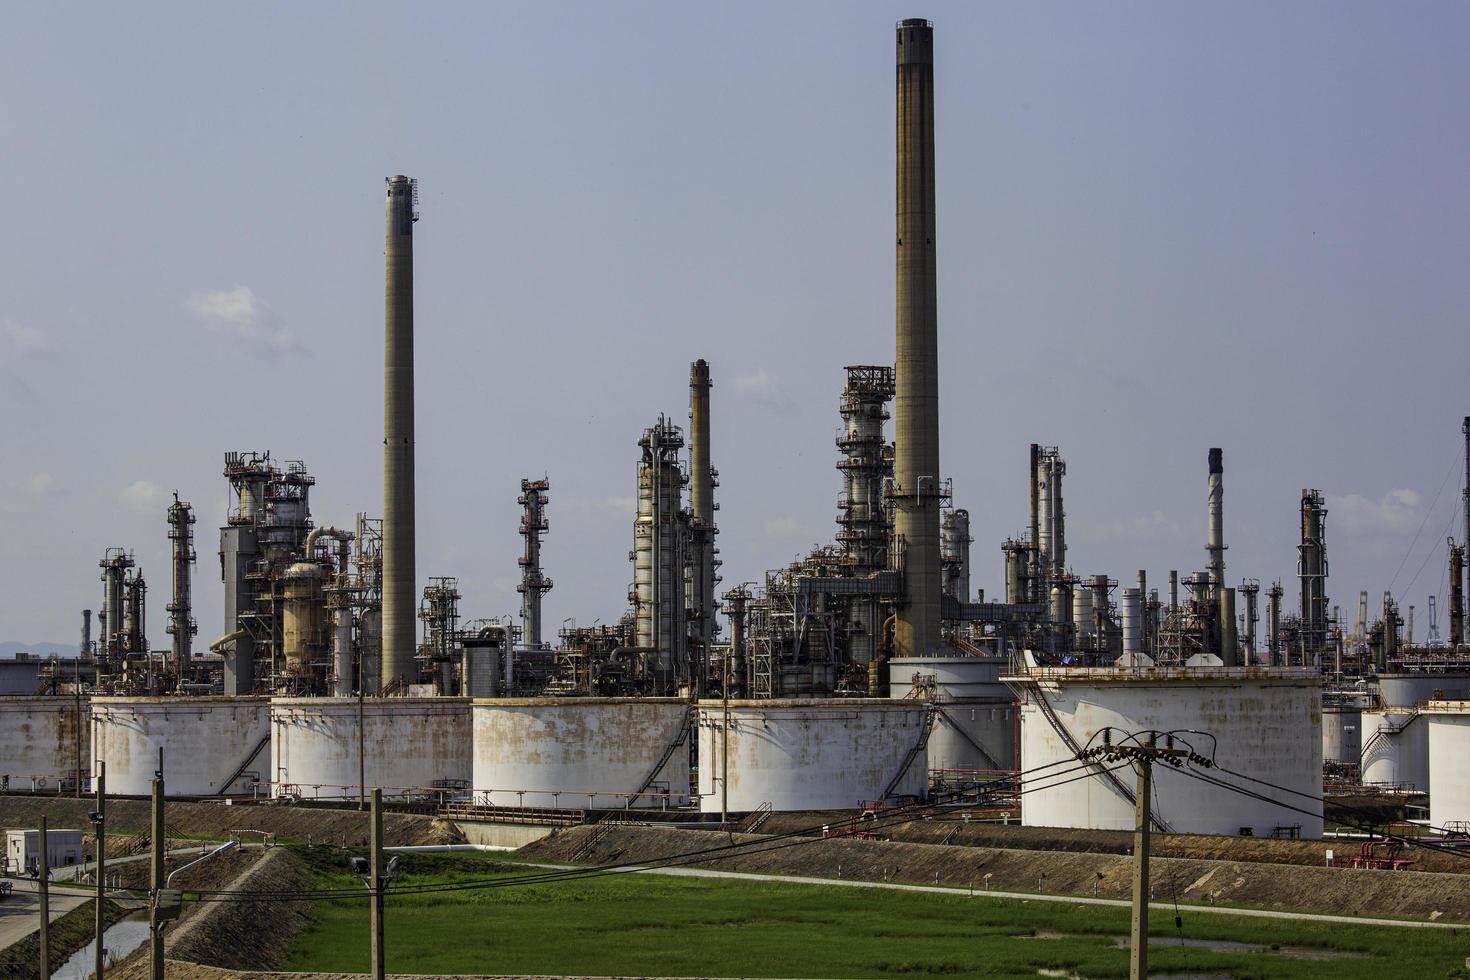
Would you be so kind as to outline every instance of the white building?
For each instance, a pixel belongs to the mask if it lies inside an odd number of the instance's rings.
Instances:
[[[5,873],[12,875],[28,875],[39,866],[39,830],[7,830],[6,834]],[[83,860],[82,849],[82,830],[48,829],[47,837],[48,865],[52,869],[78,864]]]

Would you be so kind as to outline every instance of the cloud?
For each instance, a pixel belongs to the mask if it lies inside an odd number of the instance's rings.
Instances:
[[[568,493],[555,500],[553,506],[570,511],[588,511],[614,514],[631,518],[637,514],[637,497],[626,495],[611,495],[600,497],[588,497],[572,493]]]
[[[56,483],[51,474],[37,473],[24,479],[13,482],[7,490],[0,497],[0,514],[20,514],[29,511],[37,500],[55,489]]]
[[[1125,540],[1134,541],[1143,539],[1166,540],[1179,536],[1183,531],[1176,522],[1161,510],[1155,510],[1150,514],[1127,519],[1118,518],[1102,524],[1090,525],[1077,523],[1072,533],[1097,541]]]
[[[511,595],[515,594],[517,586],[519,583],[519,579],[506,575],[497,575],[492,578],[491,585],[494,592],[501,595]]]
[[[54,345],[49,337],[36,328],[7,319],[0,319],[0,349],[12,357],[19,357],[51,351]]]
[[[165,491],[156,483],[146,480],[138,480],[127,487],[118,495],[119,502],[134,512],[140,514],[151,514],[162,509],[164,505]]]
[[[50,474],[44,473],[37,473],[24,480],[22,486],[25,492],[33,496],[42,496],[53,490],[56,486],[54,478]]]
[[[739,397],[745,398],[779,415],[790,416],[796,413],[796,404],[777,379],[768,373],[762,366],[753,372],[737,376],[729,382],[732,391]]]
[[[283,325],[279,315],[255,295],[249,287],[237,284],[231,288],[196,294],[185,301],[184,307],[200,319],[206,328],[230,340],[245,352],[262,356],[275,356],[306,352],[306,347]]]
[[[1358,494],[1326,495],[1327,506],[1332,523],[1350,533],[1372,533],[1395,534],[1413,533],[1423,521],[1425,514],[1422,495],[1412,489],[1392,489],[1375,502]]]

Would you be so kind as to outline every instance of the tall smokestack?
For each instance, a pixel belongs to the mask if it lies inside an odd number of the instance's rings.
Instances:
[[[701,685],[706,678],[710,651],[717,634],[715,582],[716,554],[713,488],[716,484],[716,473],[711,464],[710,441],[710,374],[707,362],[701,358],[690,365],[690,479],[694,559],[692,599],[698,619],[694,627],[699,648],[696,652],[704,666],[700,674]]]
[[[1221,448],[1210,448],[1208,455],[1208,534],[1206,547],[1212,586],[1217,592],[1224,587],[1224,551],[1226,547],[1223,540],[1223,453]]]
[[[1463,531],[1462,542],[1465,546],[1470,547],[1470,416],[1466,416],[1462,424],[1462,431],[1465,443],[1465,488],[1462,495],[1462,509]]]
[[[903,541],[903,601],[897,612],[895,640],[896,656],[922,656],[933,652],[939,644],[941,601],[939,435],[937,349],[937,287],[936,283],[933,28],[926,19],[906,19],[897,25],[896,204],[896,274],[895,531]]]
[[[401,175],[387,178],[385,260],[384,514],[382,540],[382,649],[380,663],[380,691],[398,682],[410,683],[415,680],[415,634],[417,607],[415,553],[413,305],[413,226],[418,217],[415,207],[417,182]]]

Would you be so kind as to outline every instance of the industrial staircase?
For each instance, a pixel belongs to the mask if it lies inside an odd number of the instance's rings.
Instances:
[[[220,786],[220,795],[227,795],[236,782],[243,777],[247,770],[260,754],[270,743],[270,735],[266,734],[240,764],[234,772]]]
[[[691,707],[685,714],[679,732],[663,753],[630,801],[630,805],[635,802],[653,786],[658,777],[679,747],[686,744],[691,728],[695,710]]]
[[[739,829],[739,833],[754,833],[772,814],[772,803],[768,801],[762,803],[758,808],[747,816]]]
[[[1056,713],[1038,682],[1033,681],[1027,686],[1035,696],[1035,702],[1063,742],[1077,758],[1081,758],[1082,748]],[[1137,800],[1136,793],[1113,772],[1096,762],[1090,761],[1085,764],[1105,780],[1132,806],[1136,808]],[[1151,810],[1150,817],[1156,829],[1162,832],[1172,832],[1172,828],[1159,817],[1156,810]]]
[[[604,820],[596,825],[593,831],[585,842],[570,858],[570,863],[577,864],[593,853],[596,848],[610,833],[615,826],[614,822]]]
[[[910,748],[895,774],[884,789],[881,797],[885,800],[891,796],[906,774],[919,754],[926,748],[936,722],[939,712],[937,705],[931,703],[926,706],[925,715],[921,723],[921,729],[918,739]]]

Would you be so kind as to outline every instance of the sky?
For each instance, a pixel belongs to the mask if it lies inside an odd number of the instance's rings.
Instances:
[[[168,581],[165,509],[175,490],[198,509],[195,608],[201,648],[223,632],[217,534],[226,503],[224,452],[266,449],[315,473],[314,519],[339,526],[381,509],[383,177],[400,172],[419,178],[422,218],[416,229],[418,576],[458,576],[466,618],[515,612],[520,478],[549,476],[546,624],[612,622],[626,609],[639,434],[663,413],[685,424],[689,362],[709,359],[722,569],[726,588],[831,540],[840,483],[833,440],[844,365],[893,361],[893,22],[920,15],[935,21],[942,467],[972,519],[974,587],[1002,591],[1001,540],[1025,526],[1027,444],[1059,445],[1065,458],[1070,561],[1078,574],[1192,571],[1204,566],[1206,450],[1224,447],[1227,578],[1282,579],[1293,598],[1301,488],[1326,493],[1330,596],[1350,619],[1360,589],[1418,606],[1417,638],[1427,629],[1427,595],[1444,592],[1446,533],[1459,534],[1470,257],[1470,6],[1458,3],[987,3],[7,4],[0,40],[0,132],[7,205],[0,247],[0,640],[71,642],[83,608],[100,605],[97,561],[108,546],[132,548],[150,583],[149,637],[163,647]]]

